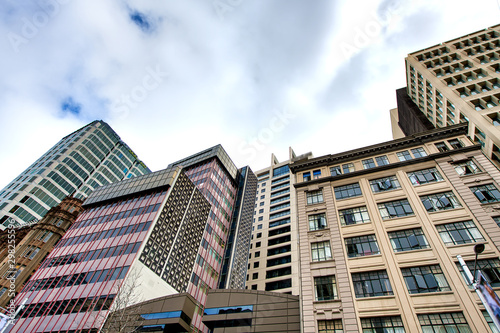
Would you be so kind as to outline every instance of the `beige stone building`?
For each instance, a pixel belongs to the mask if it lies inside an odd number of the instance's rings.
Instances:
[[[435,127],[442,127],[469,121],[469,136],[477,143],[481,144],[484,152],[496,165],[500,166],[500,102],[500,25],[486,29],[409,54],[406,60],[407,86],[407,93],[418,107],[427,117]]]
[[[300,267],[299,273],[302,325],[303,332],[382,332],[382,326],[388,332],[426,332],[431,331],[490,332],[491,321],[474,291],[469,288],[458,265],[457,254],[461,255],[472,270],[474,258],[473,246],[479,243],[485,244],[485,250],[479,257],[478,266],[498,293],[500,285],[500,227],[500,172],[481,152],[480,146],[469,139],[467,125],[463,124],[433,130],[409,137],[345,152],[292,163],[290,167],[295,183],[297,206]]]
[[[295,161],[311,158],[312,153],[296,156],[290,147],[288,160],[279,163],[274,153],[271,157],[271,163],[269,167],[255,172],[258,178],[251,245],[249,255],[246,289],[281,292],[296,295],[300,293],[297,220],[295,192],[293,186],[295,181],[289,169],[289,164]]]

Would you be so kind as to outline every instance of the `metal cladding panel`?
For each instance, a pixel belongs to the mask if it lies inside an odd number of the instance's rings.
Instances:
[[[161,187],[171,186],[177,174],[181,169],[178,167],[168,167],[166,169],[145,175],[125,180],[100,187],[93,191],[83,204],[84,207],[92,205],[101,202],[119,198]]]
[[[187,168],[191,166],[210,159],[216,157],[221,163],[233,180],[234,181],[236,180],[238,173],[238,169],[232,161],[222,146],[220,144],[213,147],[207,149],[198,153],[173,163],[169,165],[169,167],[178,166],[182,166],[183,168]]]

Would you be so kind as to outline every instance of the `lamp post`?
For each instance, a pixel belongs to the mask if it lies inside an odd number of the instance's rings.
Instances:
[[[471,273],[468,267],[463,259],[460,254],[456,256],[465,274],[472,285],[473,288],[476,292],[496,327],[500,331],[500,318],[494,313],[498,310],[498,305],[500,301],[498,297],[491,287],[488,282],[481,278],[480,276],[479,280],[476,273],[477,259],[479,254],[483,252],[485,248],[485,244],[478,244],[474,246],[475,257],[474,266],[474,274]],[[489,293],[484,291],[485,289],[489,290]],[[497,309],[494,309],[495,306]]]

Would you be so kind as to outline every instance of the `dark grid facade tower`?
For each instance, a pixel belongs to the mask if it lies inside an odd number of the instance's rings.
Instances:
[[[40,219],[53,207],[59,203],[67,196],[73,194],[75,198],[84,199],[97,187],[118,181],[149,173],[150,171],[108,124],[102,121],[95,121],[66,136],[9,184],[0,191],[0,229],[12,223],[21,224]]]
[[[223,265],[219,284],[219,288],[238,289],[244,289],[247,270],[248,256],[252,231],[253,212],[255,200],[255,194],[257,187],[257,177],[248,166],[241,169],[238,181],[238,190],[236,204],[234,210],[225,252]]]

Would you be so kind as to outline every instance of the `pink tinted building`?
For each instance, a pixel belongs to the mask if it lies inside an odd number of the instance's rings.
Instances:
[[[170,165],[166,170],[101,187],[93,192],[84,203],[85,210],[17,297],[18,304],[27,297],[27,305],[11,332],[97,332],[102,326],[109,312],[122,305],[124,300],[120,298],[129,286],[133,285],[135,296],[124,305],[182,292],[189,292],[196,301],[197,310],[192,318],[182,318],[195,331],[207,331],[201,319],[208,289],[217,287],[225,247],[236,197],[238,171],[221,146],[217,146]]]

